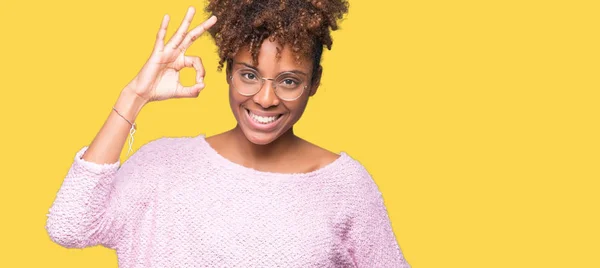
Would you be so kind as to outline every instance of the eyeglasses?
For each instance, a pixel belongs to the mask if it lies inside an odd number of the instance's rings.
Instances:
[[[281,99],[287,101],[292,101],[298,99],[308,87],[308,83],[297,74],[292,72],[285,72],[280,74],[275,78],[262,78],[256,71],[249,69],[237,69],[230,77],[232,85],[239,94],[246,96],[252,96],[258,93],[263,86],[266,80],[271,80],[275,94]]]

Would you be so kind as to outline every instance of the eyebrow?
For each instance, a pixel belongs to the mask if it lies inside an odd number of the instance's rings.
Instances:
[[[254,70],[260,73],[257,68],[247,63],[243,62],[233,61],[234,65],[242,65],[246,67]],[[278,74],[277,75],[288,72],[300,74],[305,76],[309,76],[307,74],[299,70],[288,70],[290,71],[285,71],[281,72]]]

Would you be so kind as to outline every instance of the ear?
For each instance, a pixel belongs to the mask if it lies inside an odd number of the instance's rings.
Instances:
[[[230,81],[231,71],[232,66],[230,65],[232,65],[229,59],[228,61],[227,59],[225,68],[226,70],[226,81],[229,86]]]
[[[230,68],[226,68],[226,81],[229,86],[230,82],[230,79],[231,73],[229,69]]]
[[[314,77],[312,80],[311,89],[310,87],[310,92],[309,96],[314,96],[312,95],[316,94],[317,90],[320,85],[320,81],[322,76],[322,71],[323,69],[321,65],[319,65]]]

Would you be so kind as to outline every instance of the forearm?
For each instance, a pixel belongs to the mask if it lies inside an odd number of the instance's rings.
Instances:
[[[117,162],[119,158],[129,134],[132,126],[123,118],[112,109],[109,116],[83,156],[84,160],[100,164],[113,163]],[[134,123],[139,113],[146,102],[130,90],[123,90],[117,100],[114,106],[117,111],[131,122]]]

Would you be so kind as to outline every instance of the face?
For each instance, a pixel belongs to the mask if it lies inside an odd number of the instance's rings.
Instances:
[[[301,117],[306,107],[309,97],[315,94],[318,87],[321,73],[320,65],[317,77],[312,78],[313,64],[312,59],[304,58],[299,62],[294,59],[294,55],[288,46],[281,47],[280,58],[276,57],[278,44],[266,39],[260,48],[257,65],[252,65],[252,57],[247,48],[240,49],[227,69],[227,79],[229,87],[230,106],[240,128],[248,140],[255,144],[263,145],[271,143],[282,135],[291,130],[293,126]],[[260,83],[258,76],[265,78],[281,78],[278,82],[271,80],[265,80],[257,94],[250,96],[241,95],[234,87],[234,83],[230,78],[233,74],[235,79],[244,79]],[[286,87],[290,87],[296,83],[300,85],[307,85],[299,97],[293,100],[286,100],[279,98],[272,86],[276,86],[281,93]],[[236,85],[241,84],[236,81]]]

